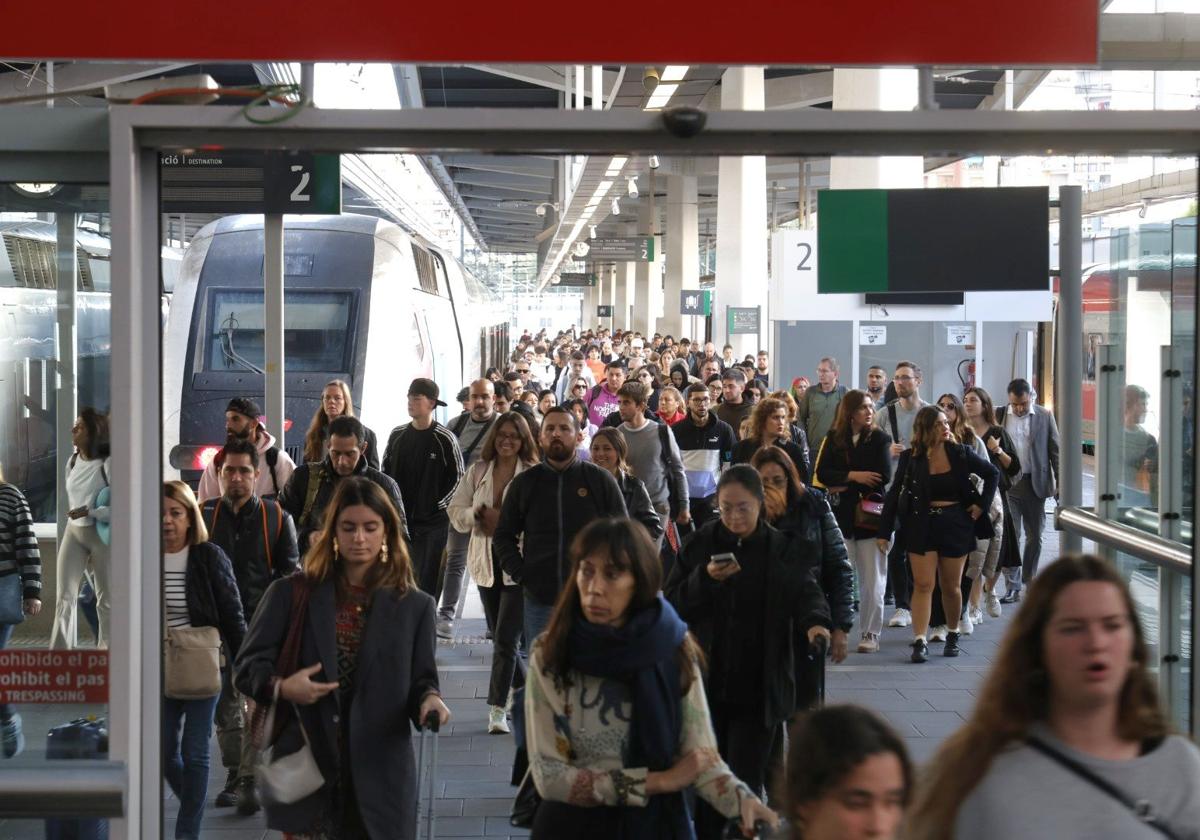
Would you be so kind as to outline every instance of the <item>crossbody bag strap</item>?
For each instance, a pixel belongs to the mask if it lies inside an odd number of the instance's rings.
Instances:
[[[1152,828],[1171,840],[1180,840],[1179,836],[1167,825],[1160,821],[1154,812],[1152,804],[1146,799],[1135,800],[1110,782],[1092,771],[1080,762],[1057,749],[1035,735],[1028,735],[1026,741],[1031,747],[1086,781],[1126,807],[1140,822]]]

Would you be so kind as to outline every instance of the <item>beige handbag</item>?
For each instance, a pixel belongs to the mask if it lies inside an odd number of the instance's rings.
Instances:
[[[218,695],[221,690],[221,641],[218,627],[203,627],[165,628],[164,639],[164,693],[166,697],[179,700],[205,699]]]

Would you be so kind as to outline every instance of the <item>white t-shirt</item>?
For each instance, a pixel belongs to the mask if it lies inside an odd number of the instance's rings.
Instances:
[[[1028,474],[1030,470],[1030,436],[1032,411],[1028,411],[1024,416],[1017,416],[1010,408],[1005,414],[1004,427],[1011,437],[1020,463],[1022,476]]]
[[[190,627],[190,616],[188,612],[186,597],[186,575],[190,545],[179,552],[164,553],[164,596],[167,626],[173,628]]]
[[[108,459],[97,458],[88,460],[78,456],[72,468],[69,462],[66,471],[66,487],[70,511],[85,506],[92,508],[96,495],[106,484],[105,479],[109,469]],[[97,516],[89,515],[76,519],[68,519],[68,524],[76,526],[95,526]],[[107,521],[107,508],[99,509],[100,514],[99,518]]]

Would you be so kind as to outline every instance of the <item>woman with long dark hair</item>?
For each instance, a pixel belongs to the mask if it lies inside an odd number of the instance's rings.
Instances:
[[[110,485],[109,418],[88,406],[80,411],[71,431],[74,450],[66,465],[66,490],[69,506],[67,521],[58,550],[56,564],[56,603],[50,648],[71,649],[77,645],[78,597],[89,567],[96,597],[97,629],[97,647],[107,648],[111,605],[110,581],[111,559],[109,546],[100,536],[97,523],[108,523],[110,514],[108,506],[95,504],[100,491]]]
[[[937,406],[925,406],[918,411],[913,423],[912,447],[901,454],[882,512],[877,544],[881,552],[886,552],[898,519],[913,572],[914,587],[911,602],[913,637],[911,658],[914,663],[926,662],[928,654],[927,634],[935,580],[939,580],[948,629],[943,655],[959,655],[959,615],[961,611],[960,583],[967,554],[976,548],[976,538],[989,536],[992,528],[984,514],[991,504],[999,476],[995,468],[969,447],[955,443],[947,416]],[[984,479],[981,493],[970,480],[972,473]]]
[[[661,518],[655,511],[644,482],[632,474],[627,462],[628,446],[621,429],[605,427],[597,430],[591,441],[589,459],[595,464],[609,471],[617,481],[630,517],[645,526],[652,539],[657,543],[664,531]]]
[[[1003,535],[994,569],[976,579],[969,596],[973,621],[981,621],[985,611],[989,617],[998,618],[1002,616],[1002,606],[994,590],[1002,569],[1020,567],[1022,563],[1015,524],[1010,511],[1008,493],[1021,473],[1021,466],[1014,442],[1005,428],[997,422],[992,400],[985,388],[973,387],[967,390],[963,399],[965,416],[978,437],[984,442],[989,459],[999,472],[998,490],[1003,508]],[[979,608],[982,595],[983,608]]]
[[[411,742],[412,728],[436,713],[443,726],[451,716],[440,697],[435,659],[435,602],[416,587],[410,557],[403,541],[399,516],[385,492],[368,478],[348,477],[339,482],[324,518],[327,525],[305,556],[303,572],[272,583],[256,612],[237,663],[236,686],[240,692],[263,704],[286,702],[296,706],[274,743],[275,756],[287,756],[308,743],[325,782],[317,791],[293,803],[264,802],[268,826],[300,840],[367,840],[371,838],[414,839],[417,813],[417,775]],[[278,659],[293,620],[293,604],[305,605],[296,671],[277,675]]]
[[[902,738],[877,714],[855,705],[830,706],[806,715],[791,728],[786,781],[782,794],[793,840],[894,840],[913,792],[916,776]]]
[[[822,590],[831,615],[830,659],[836,664],[844,661],[848,652],[848,635],[854,624],[853,570],[848,559],[844,538],[822,491],[804,486],[787,454],[777,447],[767,447],[755,452],[751,465],[758,471],[763,483],[766,519],[771,526],[792,536],[797,544],[798,554],[813,572]],[[807,709],[819,702],[820,671],[825,667],[822,658],[809,655],[807,641],[798,633],[794,643],[796,657],[797,709]]]
[[[782,448],[792,460],[802,481],[807,484],[811,479],[807,442],[802,436],[800,440],[792,440],[792,428],[786,404],[779,399],[765,398],[756,403],[749,417],[750,433],[733,448],[731,460],[733,464],[749,463],[755,452],[766,446],[776,446]]]
[[[665,595],[689,626],[711,663],[706,688],[718,747],[735,774],[757,792],[762,791],[771,775],[771,746],[781,734],[781,725],[797,709],[796,642],[799,637],[810,645],[819,637],[829,642],[829,610],[811,564],[807,564],[795,539],[766,523],[764,488],[759,474],[749,465],[734,465],[722,473],[716,493],[720,518],[702,526],[686,541],[664,587]],[[705,840],[720,837],[724,821],[717,812],[702,805],[697,816],[698,835]]]
[[[1196,838],[1200,819],[1200,751],[1183,736],[1172,735],[1158,698],[1144,631],[1128,586],[1113,565],[1093,555],[1058,558],[1035,578],[1007,631],[966,724],[948,739],[929,762],[904,835],[907,840],[1009,840],[1021,837],[1048,837],[1078,840],[1097,837],[1148,840]]]
[[[505,734],[509,732],[506,710],[511,690],[523,684],[522,664],[517,650],[523,624],[523,599],[521,586],[501,570],[492,553],[492,542],[503,500],[512,479],[540,461],[539,450],[522,415],[511,413],[499,415],[483,442],[479,458],[460,481],[447,509],[451,523],[458,532],[470,534],[467,555],[467,568],[478,589],[493,640],[493,656],[487,699],[489,710],[488,734]]]
[[[870,503],[872,494],[879,494],[891,479],[892,465],[890,454],[891,436],[874,426],[874,404],[866,391],[851,389],[843,395],[832,427],[821,444],[815,468],[817,478],[829,491],[834,512],[858,576],[860,638],[856,650],[861,653],[873,653],[879,651],[879,639],[882,631],[887,571],[887,551],[881,551],[876,542],[879,528],[878,519],[862,508],[863,501]]]
[[[594,840],[689,840],[695,836],[684,789],[691,787],[726,819],[737,818],[748,831],[759,819],[774,823],[776,818],[721,759],[709,718],[701,671],[703,653],[672,606],[659,593],[662,582],[658,552],[644,529],[625,518],[596,520],[579,533],[570,549],[571,571],[546,631],[535,644],[531,654],[525,706],[526,732],[532,778],[544,800],[538,808],[532,838]]]
[[[321,397],[321,404],[315,412],[305,436],[304,451],[304,462],[309,463],[319,462],[324,459],[328,449],[329,424],[339,416],[355,416],[350,386],[344,380],[334,379],[324,385]],[[365,445],[364,456],[369,466],[379,470],[380,463],[377,439],[375,433],[364,425]]]

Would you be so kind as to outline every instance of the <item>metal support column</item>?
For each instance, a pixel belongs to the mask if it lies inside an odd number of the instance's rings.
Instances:
[[[1116,361],[1124,356],[1121,347],[1104,344],[1097,347],[1095,481],[1096,485],[1094,510],[1097,516],[1107,521],[1116,522],[1118,513],[1122,431],[1123,420],[1120,401],[1124,390],[1124,366]],[[1060,458],[1065,456],[1069,440],[1060,428],[1061,441]],[[1065,469],[1060,467],[1060,477],[1065,474]],[[1064,504],[1065,508],[1078,506]]]
[[[1082,504],[1082,388],[1083,374],[1081,353],[1069,350],[1057,353],[1055,377],[1057,386],[1054,403],[1061,437],[1059,479],[1059,505],[1074,507]],[[1082,191],[1080,186],[1064,186],[1059,189],[1060,240],[1059,244],[1060,292],[1059,299],[1060,325],[1059,348],[1077,347],[1083,336],[1082,283]],[[1064,553],[1081,551],[1082,545],[1079,536],[1063,532],[1061,546]],[[1119,440],[1120,419],[1112,431],[1117,435],[1112,441]]]
[[[1182,513],[1185,502],[1183,495],[1183,466],[1185,462],[1181,438],[1181,426],[1171,419],[1184,416],[1183,405],[1183,378],[1176,364],[1174,348],[1170,345],[1162,345],[1161,350],[1161,362],[1162,378],[1158,410],[1160,421],[1158,446],[1157,507],[1159,514],[1159,535],[1176,542],[1182,542]]]
[[[56,218],[57,250],[56,386],[56,443],[57,447],[56,480],[56,507],[57,533],[60,541],[67,523],[67,514],[69,510],[64,466],[72,451],[72,428],[78,413],[77,398],[77,342],[76,333],[77,255],[76,234],[77,216],[73,213],[57,213]],[[49,592],[45,600],[52,604],[54,595]]]
[[[300,93],[303,100],[311,104],[314,100],[315,82],[315,65],[310,62],[301,63],[300,88]]]
[[[279,214],[265,214],[264,221],[264,392],[267,431],[276,438],[277,445],[282,449],[285,445],[284,416],[284,377],[285,371],[284,348],[284,265],[283,216]]]

